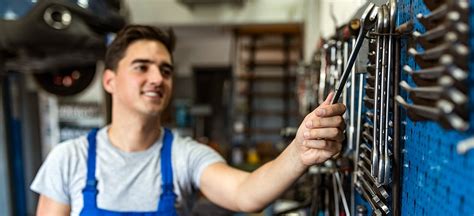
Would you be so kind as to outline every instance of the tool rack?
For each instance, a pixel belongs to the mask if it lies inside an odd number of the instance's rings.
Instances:
[[[341,28],[334,37],[325,41],[315,53],[313,61],[301,76],[310,77],[304,80],[315,80],[312,85],[305,84],[306,91],[317,97],[315,105],[321,102],[330,90],[337,90],[341,97],[339,101],[346,104],[346,147],[343,158],[327,164],[319,166],[312,174],[320,179],[327,178],[320,176],[334,175],[334,195],[313,198],[321,203],[312,205],[310,215],[325,212],[332,215],[474,215],[474,177],[474,58],[472,54],[474,46],[473,28],[474,18],[471,12],[474,6],[467,0],[424,1],[420,0],[390,0],[384,5],[365,5],[365,14]],[[361,50],[356,49],[358,34],[364,27],[368,27]],[[355,49],[358,55],[356,63],[352,65],[350,57]],[[348,160],[352,164],[349,170],[346,165]],[[326,172],[321,172],[321,167],[326,167]],[[344,202],[350,207],[348,211]],[[333,204],[325,205],[328,201]]]

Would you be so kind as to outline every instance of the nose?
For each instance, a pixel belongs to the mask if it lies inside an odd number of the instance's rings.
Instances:
[[[150,67],[150,72],[149,70],[148,76],[149,82],[159,85],[162,83],[163,79],[162,73],[161,72],[158,66],[154,66]]]

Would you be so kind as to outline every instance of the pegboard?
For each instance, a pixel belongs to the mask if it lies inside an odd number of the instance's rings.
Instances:
[[[446,130],[434,122],[413,122],[407,116],[405,110],[401,109],[401,122],[400,139],[402,163],[401,190],[401,215],[474,215],[474,161],[474,149],[463,155],[457,153],[456,149],[459,142],[473,136],[474,116],[474,80],[473,69],[474,59],[472,54],[474,50],[473,28],[474,16],[469,17],[470,33],[469,92],[470,129],[466,132],[458,132],[454,130]],[[422,33],[426,31],[414,16],[419,13],[426,14],[430,12],[425,6],[422,0],[398,0],[398,25],[412,20],[417,31]],[[408,65],[415,69],[420,69],[415,64],[414,59],[407,54],[408,47],[411,46],[410,38],[405,37],[401,38],[401,52],[400,65]],[[415,86],[413,80],[401,71],[401,80],[406,80],[410,85]],[[413,103],[402,89],[400,93],[409,103]],[[470,3],[470,9],[472,12],[474,6]],[[417,50],[422,50],[421,46],[416,46]]]

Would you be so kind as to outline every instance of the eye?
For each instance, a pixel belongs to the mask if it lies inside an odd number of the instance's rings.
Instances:
[[[135,71],[144,72],[148,71],[149,66],[145,64],[141,64],[134,66],[134,69]]]
[[[162,76],[167,78],[170,77],[173,73],[173,68],[171,66],[165,65],[164,66],[160,66],[160,73],[161,71]]]

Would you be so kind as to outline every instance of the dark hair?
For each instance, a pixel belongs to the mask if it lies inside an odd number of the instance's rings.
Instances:
[[[129,45],[138,40],[152,40],[161,42],[168,50],[171,55],[173,51],[175,44],[175,37],[174,33],[171,28],[166,31],[156,27],[143,25],[128,25],[121,30],[117,33],[116,37],[107,49],[105,59],[105,69],[116,70],[119,62],[124,56],[127,49]]]

